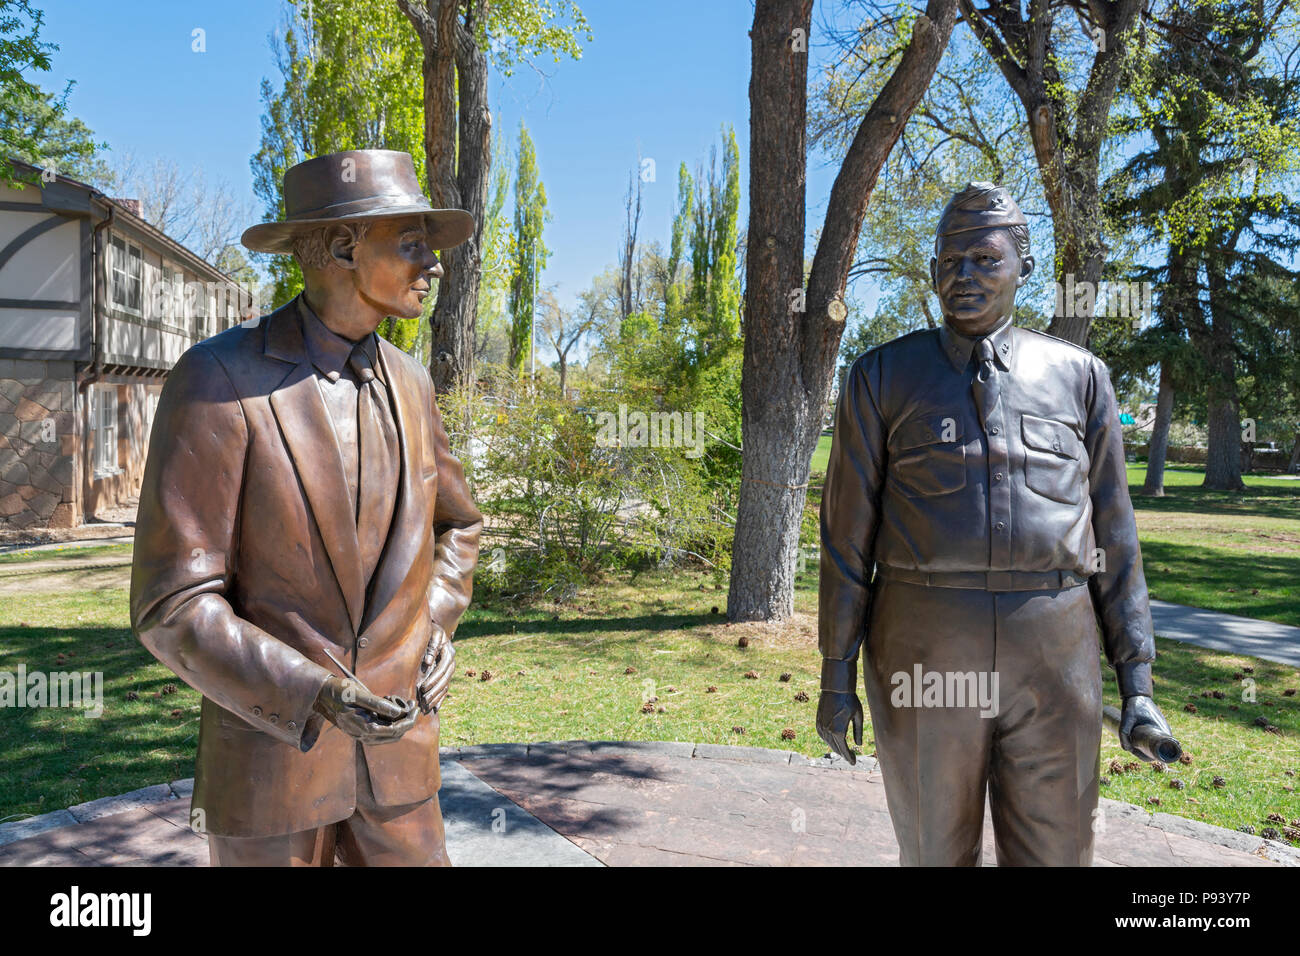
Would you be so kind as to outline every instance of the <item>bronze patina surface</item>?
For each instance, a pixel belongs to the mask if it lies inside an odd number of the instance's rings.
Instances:
[[[216,865],[447,864],[439,807],[438,713],[455,665],[450,638],[470,600],[482,521],[445,433],[426,369],[373,331],[386,316],[415,317],[441,268],[434,250],[462,242],[475,227],[468,213],[431,209],[419,189],[409,154],[357,149],[316,158],[289,169],[285,179],[286,221],[248,229],[244,243],[256,250],[295,254],[304,268],[305,292],[272,314],[221,333],[190,348],[171,371],[159,401],[140,498],[131,589],[131,622],[144,646],[203,696],[193,808]]]
[[[1096,635],[1117,675],[1124,704],[1118,730],[1124,749],[1133,750],[1129,734],[1138,723],[1169,731],[1152,698],[1153,631],[1115,398],[1105,365],[1084,348],[1013,325],[1014,297],[1034,268],[1023,214],[1005,188],[973,182],[950,202],[941,218],[931,272],[945,320],[941,328],[916,331],[865,353],[851,366],[840,398],[822,502],[819,638],[824,667],[817,731],[835,751],[852,762],[846,732],[860,745],[864,712],[855,690],[858,652],[890,810],[904,865],[978,865],[986,789],[989,795],[1000,864],[1090,865],[1100,773],[1101,687]]]

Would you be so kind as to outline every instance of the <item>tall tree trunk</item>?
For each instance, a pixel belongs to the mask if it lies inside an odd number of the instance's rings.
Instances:
[[[465,208],[474,218],[477,226],[471,239],[455,249],[440,251],[444,271],[431,317],[430,373],[437,391],[443,391],[474,380],[474,336],[481,271],[481,245],[490,167],[490,113],[488,108],[487,59],[474,38],[475,27],[486,18],[487,0],[465,0],[465,21],[460,20],[460,0],[396,0],[399,7],[414,26],[424,52],[422,68],[425,129],[426,172],[430,199],[436,208]]]
[[[781,620],[792,615],[794,574],[811,457],[817,443],[846,314],[842,299],[866,207],[881,167],[931,80],[956,20],[956,0],[932,0],[914,24],[911,40],[896,69],[864,117],[835,181],[809,279],[804,312],[794,311],[792,295],[803,288],[805,217],[807,48],[812,0],[757,0],[751,36],[749,216],[746,267],[742,401],[743,462],[727,612],[730,620]]]
[[[1174,391],[1167,362],[1162,362],[1157,403],[1148,452],[1148,464],[1142,494],[1157,497],[1164,495],[1164,477],[1173,407]]]
[[[794,575],[812,446],[806,439],[813,421],[819,431],[822,394],[809,396],[799,368],[801,316],[791,312],[790,292],[802,289],[805,222],[807,53],[791,49],[795,29],[808,36],[813,0],[757,0],[751,34],[750,210],[746,262],[746,325],[742,371],[742,472],[728,601],[729,620],[784,620],[792,615]],[[819,413],[810,414],[810,396]]]
[[[1202,354],[1209,372],[1207,384],[1208,440],[1206,471],[1202,488],[1236,491],[1246,489],[1241,477],[1241,430],[1232,317],[1222,301],[1228,281],[1222,254],[1207,255],[1206,270],[1211,326],[1208,336],[1199,336]]]

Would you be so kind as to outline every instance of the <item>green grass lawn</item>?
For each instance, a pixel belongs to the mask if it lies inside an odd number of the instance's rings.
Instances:
[[[798,578],[795,620],[784,625],[728,625],[713,608],[725,608],[725,594],[709,576],[687,572],[614,575],[563,607],[476,600],[457,633],[458,673],[443,712],[443,745],[569,739],[681,740],[785,748],[816,757],[826,752],[814,729],[818,674],[815,564]],[[0,818],[15,818],[192,775],[200,698],[146,653],[129,633],[125,589],[9,595],[0,605],[0,670],[15,671],[20,661],[30,669],[103,671],[106,708],[98,720],[67,710],[0,710]],[[1157,697],[1193,760],[1161,774],[1147,768],[1110,773],[1110,761],[1133,762],[1110,738],[1102,746],[1107,796],[1226,826],[1269,826],[1268,814],[1300,819],[1296,774],[1300,772],[1300,696],[1284,694],[1300,685],[1295,669],[1160,640]],[[1242,702],[1239,673],[1256,681],[1256,702]],[[1276,735],[1253,725],[1261,715],[1278,728]],[[1114,702],[1114,680],[1107,680],[1107,698]],[[868,724],[865,751],[873,748]]]
[[[1129,464],[1130,490],[1136,513],[1148,585],[1153,598],[1300,626],[1300,481],[1275,477],[1245,476],[1247,491],[1239,494],[1202,490],[1203,471],[1190,466],[1173,466],[1165,471],[1166,495],[1158,499],[1140,495],[1146,465]]]

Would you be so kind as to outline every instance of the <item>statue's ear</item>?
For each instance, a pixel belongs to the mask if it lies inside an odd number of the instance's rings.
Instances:
[[[1021,268],[1017,283],[1017,288],[1022,287],[1033,272],[1036,265],[1036,259],[1031,255],[1027,255],[1021,261]]]
[[[937,260],[933,255],[929,262],[929,269],[930,273],[932,290],[937,293]]]
[[[356,234],[342,224],[330,227],[326,237],[326,246],[335,265],[345,269],[351,270],[356,268],[355,253],[357,243]]]

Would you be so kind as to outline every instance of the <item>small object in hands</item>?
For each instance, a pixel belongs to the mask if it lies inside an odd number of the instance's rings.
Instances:
[[[1129,734],[1134,751],[1154,762],[1159,762],[1167,764],[1177,762],[1182,754],[1182,748],[1177,739],[1170,735],[1165,734],[1152,724],[1138,723]],[[1121,716],[1120,710],[1107,704],[1103,709],[1103,724],[1113,732],[1118,734]]]
[[[414,701],[409,702],[390,694],[382,698],[400,708],[400,712],[395,715],[379,711],[367,706],[361,697],[355,702],[355,706],[367,710],[388,721],[396,721],[406,717],[414,706]],[[375,696],[357,676],[353,673],[326,648],[325,653],[336,666],[343,671],[344,675],[355,683],[361,691],[370,696]]]

